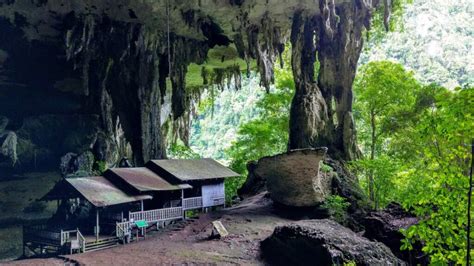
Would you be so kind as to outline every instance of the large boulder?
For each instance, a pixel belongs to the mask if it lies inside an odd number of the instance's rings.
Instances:
[[[371,241],[361,236],[331,220],[324,219],[322,220],[306,220],[282,226],[276,227],[272,235],[263,241],[261,244],[262,257],[269,263],[275,265],[343,265],[351,261],[357,265],[404,265],[405,263],[396,257],[390,250],[390,249],[381,243]]]
[[[292,150],[286,153],[268,157],[261,158],[258,162],[253,171],[255,175],[261,177],[266,180],[266,187],[270,193],[270,197],[276,202],[286,206],[305,207],[318,205],[324,201],[326,197],[331,194],[331,177],[328,175],[320,175],[319,169],[321,160],[322,161],[327,151],[326,147],[325,148],[311,149]]]
[[[364,222],[365,232],[363,237],[381,242],[388,246],[396,256],[414,265],[424,265],[428,263],[425,259],[426,259],[421,250],[421,243],[416,243],[413,250],[409,251],[406,250],[402,251],[400,250],[401,242],[404,237],[400,231],[418,223],[419,219],[410,213],[404,210],[399,204],[391,203],[384,210],[371,212],[365,217]]]

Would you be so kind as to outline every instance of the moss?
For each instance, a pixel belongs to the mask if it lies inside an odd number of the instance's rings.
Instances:
[[[325,173],[333,172],[334,170],[331,166],[327,165],[322,162],[320,164],[320,170]]]
[[[107,165],[106,161],[99,160],[95,160],[93,166],[93,171],[98,173],[100,174],[104,173],[107,169]]]
[[[223,71],[231,67],[235,69],[237,67],[242,72],[246,71],[247,67],[247,63],[243,59],[239,58],[238,53],[234,45],[227,46],[229,47],[221,46],[217,46],[208,52],[206,62],[203,64],[197,64],[193,63],[189,65],[187,69],[186,80],[186,86],[188,91],[193,90],[197,88],[201,88],[205,85],[209,85],[213,82],[206,84],[205,79],[203,77],[203,68],[205,68],[208,73],[212,73],[216,71]],[[250,66],[252,70],[256,69],[256,64],[255,60],[252,60]]]

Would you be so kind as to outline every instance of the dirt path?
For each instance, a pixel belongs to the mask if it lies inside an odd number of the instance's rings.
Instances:
[[[263,264],[259,257],[259,243],[273,232],[274,227],[280,224],[286,223],[290,220],[275,216],[270,200],[263,195],[258,195],[244,201],[238,206],[217,212],[200,215],[199,219],[187,222],[183,229],[171,226],[164,230],[153,234],[145,240],[109,249],[89,253],[66,256],[82,265],[140,265],[163,264],[222,264],[253,265]],[[211,230],[210,222],[220,219],[230,235],[224,239],[218,240],[208,240]],[[15,265],[55,264],[62,261],[56,259],[47,260],[28,260],[11,262]]]

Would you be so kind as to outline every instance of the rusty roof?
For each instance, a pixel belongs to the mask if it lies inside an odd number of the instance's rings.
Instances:
[[[179,190],[183,189],[192,188],[190,185],[186,184],[174,185],[169,183],[157,174],[147,168],[143,167],[139,167],[135,168],[115,168],[109,169],[106,173],[107,176],[111,178],[111,182],[116,178],[120,179],[140,192],[161,191],[166,191]]]
[[[155,170],[157,168],[165,171],[176,178],[182,181],[202,180],[209,179],[216,179],[240,176],[236,173],[212,159],[206,158],[204,159],[180,159],[158,160],[153,160],[147,163],[147,166]]]
[[[119,189],[115,186],[109,181],[105,178],[101,176],[93,176],[95,177],[73,178],[68,178],[64,180],[77,190],[84,198],[97,207],[101,207],[115,205],[125,203],[133,202],[153,198],[149,195],[139,195],[135,196],[129,195]]]

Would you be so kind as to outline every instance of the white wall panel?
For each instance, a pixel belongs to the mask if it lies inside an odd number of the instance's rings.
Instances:
[[[222,199],[225,198],[225,193],[224,182],[220,182],[222,183],[207,185],[203,185],[202,188],[202,193],[203,207],[207,207],[219,205],[222,205],[223,203]]]

